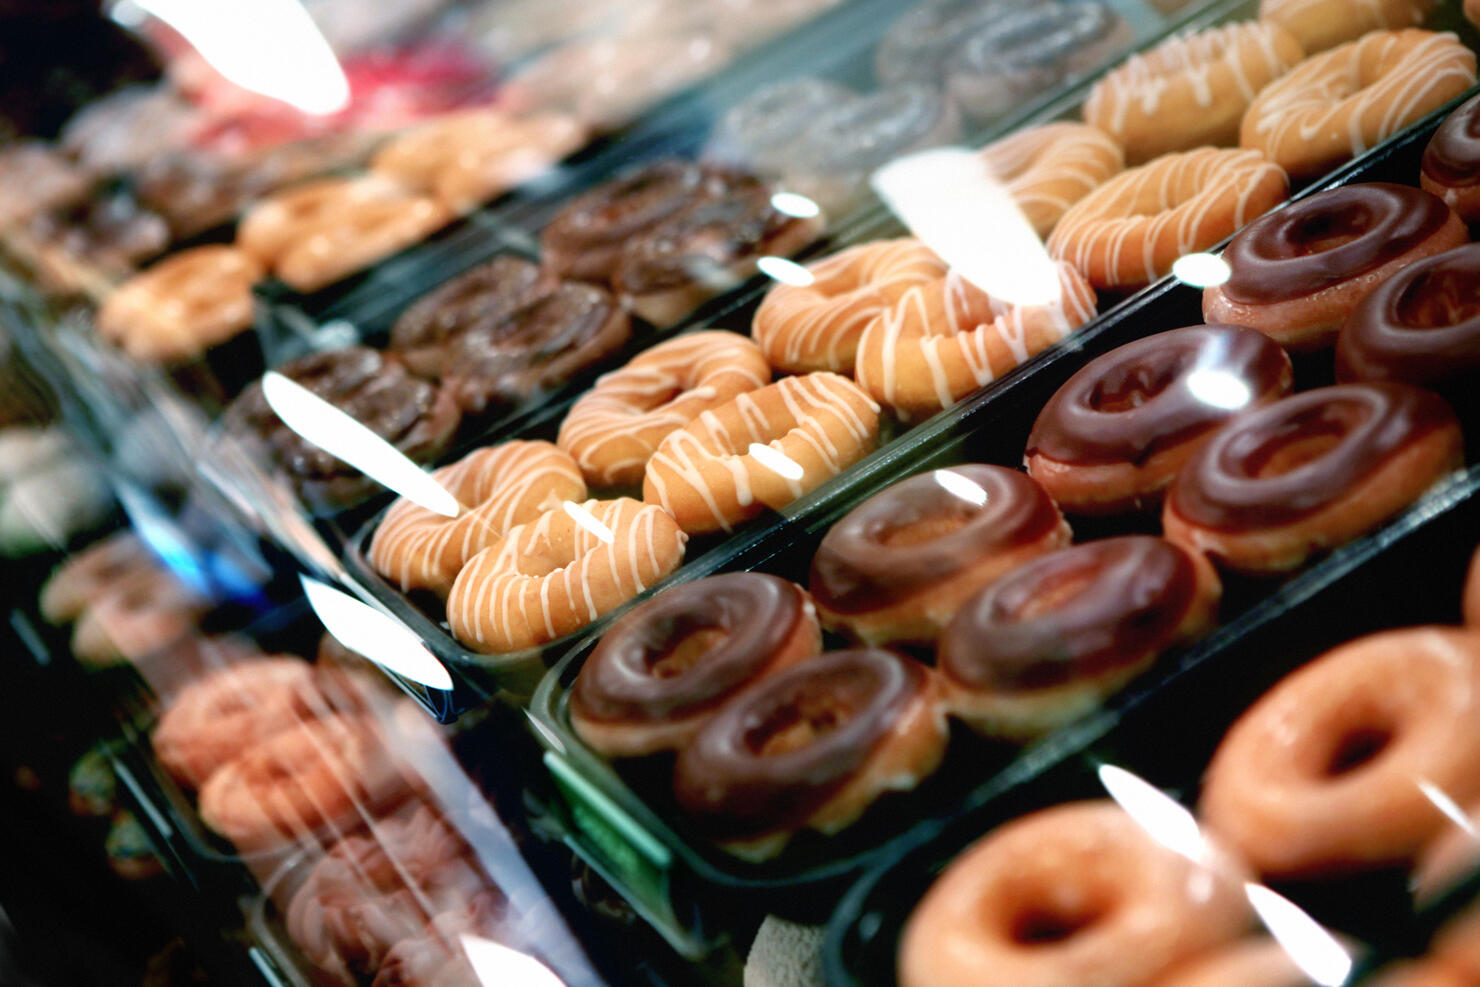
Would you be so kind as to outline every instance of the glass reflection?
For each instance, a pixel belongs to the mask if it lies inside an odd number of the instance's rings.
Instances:
[[[1423,795],[1448,819],[1470,837],[1480,839],[1480,833],[1469,816],[1446,792],[1430,781],[1421,778],[1416,781],[1417,786]]]
[[[1177,259],[1172,265],[1172,274],[1180,280],[1194,288],[1202,288],[1211,287],[1225,283],[1231,275],[1231,267],[1219,256],[1204,251],[1185,255]]]
[[[1254,910],[1274,938],[1305,974],[1322,987],[1338,987],[1346,981],[1353,967],[1352,959],[1336,939],[1305,912],[1287,899],[1261,884],[1245,883],[1245,892]]]
[[[453,683],[447,670],[409,629],[382,612],[316,579],[300,574],[300,581],[309,604],[330,634],[343,646],[362,655],[396,675],[441,691],[450,691]]]
[[[758,462],[787,480],[799,480],[806,474],[803,466],[773,447],[757,443],[751,443],[748,448],[748,453]]]
[[[988,499],[987,491],[974,481],[949,469],[939,469],[934,471],[933,478],[946,491],[976,507],[984,506]]]
[[[534,957],[481,937],[464,933],[460,938],[463,949],[479,982],[490,987],[506,987],[517,984],[523,987],[565,987],[564,981]]]
[[[820,206],[812,199],[802,194],[790,192],[778,192],[773,195],[770,200],[772,207],[782,214],[801,219],[808,219],[818,216],[821,212]]]
[[[610,528],[581,505],[571,501],[563,501],[562,506],[566,514],[570,516],[578,525],[590,533],[603,543],[610,544],[614,542],[614,534]]]
[[[1217,408],[1229,410],[1238,410],[1248,405],[1253,397],[1252,389],[1246,381],[1227,371],[1216,369],[1198,368],[1190,372],[1185,379],[1186,388],[1199,402]]]
[[[815,278],[805,267],[791,260],[777,256],[765,256],[758,259],[757,266],[761,273],[783,284],[799,287],[805,287],[812,284]]]
[[[1175,800],[1135,774],[1114,765],[1104,764],[1098,768],[1099,779],[1113,799],[1156,841],[1169,849],[1198,863],[1207,865],[1213,858],[1211,850],[1191,812]]]

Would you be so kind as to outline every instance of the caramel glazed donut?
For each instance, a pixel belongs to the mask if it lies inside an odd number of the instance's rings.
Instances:
[[[761,678],[817,656],[821,649],[821,634],[812,602],[801,588],[781,578],[754,572],[738,572],[708,578],[672,588],[635,608],[612,625],[579,672],[570,695],[571,725],[584,742],[606,757],[642,756],[664,750],[682,750],[722,703]]]
[[[895,642],[932,643],[966,599],[1027,560],[1069,544],[1072,533],[1050,498],[1031,478],[1018,471],[992,465],[970,464],[918,475],[895,484],[857,506],[831,528],[823,538],[811,565],[810,588],[824,624],[871,646]]]
[[[1238,868],[1224,858],[1202,865],[1157,843],[1140,824],[1112,801],[1074,802],[1035,812],[999,827],[957,857],[934,883],[910,916],[900,939],[897,970],[901,987],[977,987],[982,984],[1045,987],[1092,983],[1101,987],[1131,987],[1151,983],[1162,972],[1191,957],[1235,940],[1251,922]]]
[[[248,253],[225,245],[207,245],[179,252],[128,280],[105,299],[96,316],[97,331],[137,360],[172,364],[187,360],[251,327],[254,311],[252,285],[266,276],[264,267]]]
[[[1418,499],[1433,483],[1462,464],[1463,446],[1459,424],[1449,406],[1436,394],[1400,383],[1363,383],[1321,388],[1291,396],[1233,419],[1198,450],[1175,479],[1163,508],[1163,528],[1168,539],[1194,552],[1206,552],[1225,567],[1252,574],[1276,574],[1297,568],[1316,552],[1336,547],[1370,530]]]
[[[1420,185],[1427,191],[1439,197],[1468,223],[1480,222],[1480,95],[1467,101],[1445,119],[1427,145],[1421,160]]]

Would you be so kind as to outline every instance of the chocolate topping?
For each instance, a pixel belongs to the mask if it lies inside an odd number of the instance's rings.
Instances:
[[[1333,386],[1297,394],[1236,419],[1217,432],[1186,464],[1171,488],[1167,509],[1196,524],[1222,530],[1265,527],[1295,521],[1332,505],[1412,442],[1437,429],[1458,426],[1454,414],[1441,397],[1419,388],[1399,383],[1366,383]]]
[[[706,831],[717,837],[758,835],[798,825],[867,763],[868,759],[927,684],[925,667],[890,651],[852,650],[828,653],[770,676],[722,707],[679,754],[675,771],[675,794],[681,807]]]
[[[1105,674],[1143,661],[1168,646],[1196,597],[1196,572],[1185,552],[1160,538],[1140,535],[1102,539],[1063,549],[1028,562],[973,597],[959,611],[942,638],[938,651],[940,672],[952,679],[977,690],[1022,690],[1050,687]]]
[[[1022,546],[1042,538],[1060,524],[1060,517],[1050,498],[1032,478],[1017,470],[992,465],[970,464],[919,475],[895,484],[861,504],[831,528],[822,541],[811,567],[810,590],[821,603],[839,613],[857,613],[882,608],[931,590],[988,555]],[[981,491],[982,497],[967,499],[954,489],[955,478]],[[949,472],[951,487],[943,485],[938,474]]]
[[[1322,192],[1258,218],[1235,237],[1224,253],[1232,274],[1223,287],[1225,296],[1236,302],[1257,304],[1276,303],[1309,295],[1368,273],[1421,244],[1445,225],[1452,213],[1440,199],[1421,189],[1386,183],[1357,184]]]
[[[1090,362],[1066,382],[1042,409],[1029,436],[1025,455],[1038,454],[1063,463],[1145,463],[1151,456],[1209,432],[1237,412],[1287,394],[1293,381],[1289,358],[1280,347],[1262,333],[1238,326],[1202,325],[1168,331],[1127,344]]]
[[[1447,186],[1471,186],[1480,182],[1480,95],[1467,101],[1447,117],[1437,130],[1425,149],[1421,165],[1422,173],[1435,182]]]
[[[537,297],[553,290],[558,282],[533,262],[517,256],[505,254],[469,270],[445,283],[406,309],[392,326],[390,347],[395,350],[413,350],[440,345],[459,333],[480,326],[498,323]]]
[[[1480,371],[1480,244],[1469,244],[1410,265],[1380,284],[1355,309],[1342,330],[1337,347],[1337,380],[1399,380],[1419,384],[1459,378]]]
[[[670,589],[627,614],[608,631],[576,678],[571,697],[572,708],[593,719],[659,721],[680,718],[715,706],[767,669],[805,616],[805,597],[799,587],[778,577],[749,571],[706,578]],[[675,669],[664,664],[700,635],[714,638],[698,655]]]

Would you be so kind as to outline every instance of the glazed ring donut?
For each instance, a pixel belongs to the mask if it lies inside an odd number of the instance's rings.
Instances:
[[[1134,987],[1189,957],[1236,939],[1248,925],[1250,916],[1238,874],[1204,867],[1156,842],[1139,823],[1113,802],[1102,800],[1064,804],[1035,812],[999,827],[957,857],[935,881],[910,916],[901,937],[897,968],[901,987],[963,987],[984,984],[1043,987],[1093,983],[1105,987]]]
[[[1223,255],[1230,272],[1225,282],[1204,289],[1203,312],[1208,321],[1243,325],[1260,330],[1290,349],[1307,350],[1331,346],[1350,313],[1374,286],[1404,266],[1467,242],[1465,224],[1435,196],[1411,186],[1382,183],[1361,183],[1320,192],[1254,221],[1231,241]]]
[[[1380,525],[1419,498],[1434,482],[1463,463],[1463,447],[1459,424],[1449,406],[1435,394],[1402,383],[1370,383],[1333,386],[1300,393],[1231,420],[1194,454],[1172,484],[1162,512],[1165,537],[1191,551],[1210,553],[1221,566],[1251,574],[1275,574],[1301,567],[1314,553],[1339,546]]]
[[[1476,56],[1452,34],[1408,29],[1396,31],[1377,31],[1310,58],[1259,93],[1243,118],[1239,139],[1240,146],[1258,151],[1285,170],[1292,180],[1310,179],[1371,148],[1470,88],[1476,81]]]
[[[1291,393],[1294,374],[1288,357],[1280,347],[1261,333],[1235,326],[1194,326],[1157,334],[1124,345],[1090,362],[1061,387],[1040,411],[1027,442],[1024,465],[1064,511],[1088,515],[1113,514],[1159,507],[1166,489],[1187,460],[1218,426],[1239,411],[1268,404]]]
[[[1047,238],[1063,214],[1076,202],[1121,171],[1124,166],[1124,152],[1118,143],[1098,128],[1074,122],[1060,121],[1027,129],[997,141],[980,150],[980,154],[989,171],[1002,185],[1040,237]]]
[[[678,754],[673,788],[679,805],[698,829],[729,853],[754,861],[776,856],[795,833],[808,827],[829,836],[853,823],[878,797],[890,790],[910,790],[935,770],[943,757],[948,737],[933,671],[890,650],[852,650],[826,653],[767,677],[723,706]]]
[[[139,361],[170,363],[191,359],[211,346],[224,342],[251,326],[254,312],[252,286],[266,275],[263,266],[248,253],[227,245],[207,245],[179,252],[137,274],[111,293],[99,307],[96,319],[97,331]]]
[[[1069,544],[1072,534],[1053,502],[1037,483],[1019,471],[991,465],[969,464],[907,478],[864,501],[831,527],[819,545],[810,569],[810,588],[824,624],[870,646],[894,642],[932,643],[967,598],[1032,558]]]
[[[1279,25],[1295,37],[1307,55],[1313,55],[1380,29],[1410,28],[1419,26],[1434,6],[1433,0],[1363,0],[1357,3],[1340,2],[1334,3],[1329,0],[1261,0],[1258,14],[1259,20]]]
[[[1048,241],[1049,253],[1076,266],[1096,288],[1130,288],[1150,283],[1169,273],[1175,260],[1186,254],[1206,250],[1282,201],[1288,196],[1288,182],[1282,170],[1253,151],[1204,148],[1164,156],[1146,165],[1127,170],[1089,193],[1065,213]]]
[[[1480,96],[1469,99],[1446,118],[1427,145],[1421,160],[1420,183],[1425,190],[1439,197],[1468,223],[1480,222]]]
[[[462,509],[456,518],[448,518],[402,498],[393,504],[374,534],[367,554],[372,567],[404,590],[428,589],[445,596],[466,561],[515,526],[531,521],[564,501],[584,501],[587,490],[576,465],[567,454],[546,441],[514,441],[475,451],[458,462],[435,471],[433,479],[456,498]]]
[[[1284,946],[1268,936],[1255,936],[1201,954],[1177,966],[1170,972],[1154,980],[1151,987],[1291,987],[1311,987],[1314,983],[1294,961]]]
[[[779,577],[753,572],[737,572],[707,578],[669,589],[628,612],[608,630],[579,672],[570,695],[570,721],[578,737],[606,757],[644,756],[663,750],[682,750],[722,703],[763,677],[817,656],[821,649],[821,634],[812,603],[801,588]]]
[[[85,665],[97,666],[141,659],[192,632],[210,604],[184,585],[174,574],[159,568],[140,570],[95,599],[75,624],[71,644],[74,656]]]
[[[1083,107],[1084,120],[1121,142],[1128,163],[1139,164],[1169,153],[1208,145],[1229,146],[1238,142],[1240,121],[1258,93],[1305,57],[1299,42],[1281,27],[1268,23],[1242,22],[1215,27],[1190,35],[1170,38],[1144,54],[1133,55],[1101,79],[1090,92]]]
[[[453,634],[467,646],[479,652],[501,654],[539,646],[580,629],[674,571],[682,561],[686,536],[663,509],[627,498],[605,501],[589,500],[579,506],[569,502],[507,532],[468,560],[453,583],[447,602],[447,618]]]
[[[1204,780],[1198,809],[1210,828],[1232,843],[1259,873],[1273,877],[1316,876],[1408,862],[1445,824],[1445,817],[1414,780],[1420,778],[1464,805],[1480,795],[1480,635],[1449,628],[1427,627],[1375,633],[1331,650],[1281,680],[1238,719],[1217,748]]]
[[[1078,270],[1064,262],[1050,265],[1057,282],[1057,297],[1048,303],[1019,305],[991,295],[971,283],[959,271],[941,262],[938,276],[930,282],[914,286],[867,326],[859,341],[855,369],[859,386],[907,419],[918,420],[947,407],[1059,341],[1095,316],[1096,294]]]
[[[1480,283],[1480,244],[1468,244],[1410,264],[1380,283],[1355,307],[1340,331],[1336,351],[1336,380],[1398,380],[1424,385],[1471,379],[1480,368],[1480,304],[1474,286]]]
[[[663,440],[647,464],[642,499],[669,512],[689,535],[732,529],[734,525],[760,515],[767,508],[778,510],[864,457],[878,445],[879,407],[848,378],[821,372],[786,378],[707,411]]]
[[[556,443],[578,463],[582,474],[593,486],[622,487],[640,484],[649,458],[668,434],[694,420],[700,413],[727,403],[739,395],[769,384],[771,371],[759,349],[747,338],[731,332],[712,330],[683,335],[647,350],[620,369],[600,377],[595,386],[575,403],[560,426]]]
[[[149,549],[130,529],[111,536],[72,556],[51,575],[43,586],[39,598],[39,608],[43,617],[53,625],[77,620],[96,599],[116,590],[139,574],[156,570],[160,567]]]
[[[774,369],[790,374],[826,370],[849,376],[854,372],[858,342],[868,324],[878,315],[892,306],[911,288],[938,279],[943,265],[935,253],[915,238],[899,238],[854,246],[806,267],[811,280],[806,286],[778,282],[767,292],[754,316],[752,335]]]
[[[1152,536],[1132,535],[1093,541],[1052,552],[1021,565],[967,600],[942,634],[937,651],[937,667],[945,684],[947,709],[983,734],[1021,741],[1040,736],[1087,713],[1150,666],[1165,650],[1200,636],[1214,624],[1222,588],[1208,560]]]

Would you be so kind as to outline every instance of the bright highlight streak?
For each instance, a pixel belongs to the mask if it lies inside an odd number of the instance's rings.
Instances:
[[[350,100],[349,82],[326,40],[298,0],[134,0],[135,4],[176,29],[218,73],[239,86],[285,102],[308,114],[330,114],[341,110]]]
[[[1480,838],[1480,833],[1467,813],[1445,792],[1427,779],[1419,778],[1416,783],[1421,792],[1444,815],[1471,838]]]
[[[309,442],[323,449],[409,500],[437,514],[450,518],[459,515],[460,507],[455,497],[391,444],[341,410],[285,376],[271,371],[262,377],[262,390],[267,403],[287,427]]]
[[[1099,779],[1113,799],[1157,842],[1171,850],[1200,864],[1208,863],[1210,857],[1209,848],[1192,813],[1179,803],[1140,777],[1118,766],[1103,764],[1098,769]]]
[[[816,279],[805,267],[785,258],[774,256],[763,256],[757,260],[757,267],[762,273],[783,284],[801,287],[810,286]]]
[[[1219,409],[1236,410],[1246,407],[1253,398],[1253,392],[1247,382],[1226,371],[1211,369],[1193,369],[1185,379],[1186,388],[1199,402]]]
[[[565,512],[580,526],[592,534],[603,543],[610,544],[614,542],[614,534],[611,529],[597,518],[581,505],[571,501],[565,501],[562,505]]]
[[[977,507],[984,506],[988,499],[987,491],[971,479],[947,469],[936,469],[932,475],[938,485],[953,495]]]
[[[799,193],[779,192],[773,195],[770,201],[773,208],[785,215],[803,219],[813,218],[821,214],[821,208],[813,199]]]
[[[1172,265],[1172,274],[1180,280],[1193,287],[1200,288],[1211,287],[1225,283],[1231,277],[1231,269],[1227,262],[1217,255],[1204,252],[1188,254],[1178,258]]]
[[[309,604],[329,633],[345,647],[362,655],[396,675],[445,692],[454,687],[447,670],[410,630],[384,613],[316,579],[300,573],[300,581]]]
[[[752,442],[748,448],[748,453],[759,463],[787,480],[799,480],[805,475],[803,466],[773,447]]]
[[[1270,889],[1256,884],[1249,883],[1244,886],[1247,897],[1260,919],[1298,967],[1311,979],[1324,987],[1338,987],[1346,981],[1352,970],[1353,962],[1336,938],[1296,905]]]
[[[546,966],[531,956],[481,937],[464,933],[460,938],[462,947],[479,982],[488,987],[505,987],[516,984],[526,987],[565,987],[564,982]]]

